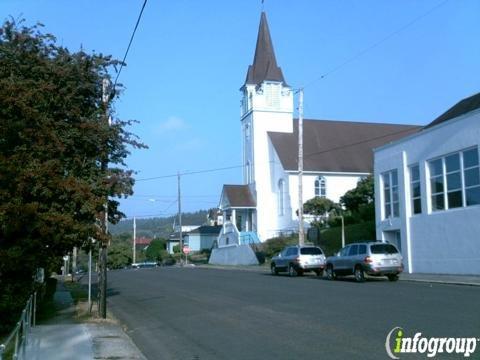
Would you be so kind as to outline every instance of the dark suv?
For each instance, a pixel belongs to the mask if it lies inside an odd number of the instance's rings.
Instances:
[[[325,265],[325,257],[323,251],[318,247],[310,245],[305,245],[303,246],[288,246],[280,253],[271,259],[271,272],[275,275],[282,271],[287,271],[290,276],[303,275],[304,272],[314,271],[318,276],[322,276]]]
[[[328,257],[326,261],[326,269],[327,277],[332,280],[337,276],[348,275],[354,275],[357,282],[364,282],[366,273],[371,276],[387,276],[390,281],[396,281],[403,270],[402,257],[397,248],[392,244],[380,242],[366,242],[360,243],[350,244],[341,249],[335,256]]]

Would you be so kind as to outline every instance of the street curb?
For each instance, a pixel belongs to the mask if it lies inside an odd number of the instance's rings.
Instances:
[[[444,280],[424,279],[404,278],[400,275],[399,281],[429,283],[447,285],[472,286],[470,287],[480,287],[480,283],[460,281],[454,280]],[[263,269],[261,268],[251,268],[239,267],[232,265],[233,266],[211,265],[197,265],[196,268],[205,269],[231,270],[241,271],[245,271],[263,273],[268,273],[268,268]]]
[[[430,283],[448,285],[455,285],[464,286],[479,287],[480,283],[463,282],[459,281],[449,281],[422,279],[404,279],[400,278],[399,281],[415,282]]]

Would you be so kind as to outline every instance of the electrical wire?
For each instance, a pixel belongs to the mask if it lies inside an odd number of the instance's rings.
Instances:
[[[148,0],[144,0],[143,4],[133,31],[128,45],[121,64],[120,67],[119,72],[118,72],[113,86],[113,90],[114,90],[123,67],[132,43],[139,24],[145,7]]]
[[[356,60],[385,42],[396,35],[404,31],[439,8],[447,3],[450,0],[444,0],[439,3],[433,7],[426,12],[415,18],[403,26],[399,28],[393,32],[389,34],[377,42],[364,49],[342,63],[333,68],[317,78],[309,82],[305,85],[300,88],[304,88],[303,89],[312,85],[318,81],[323,79],[347,65]]]

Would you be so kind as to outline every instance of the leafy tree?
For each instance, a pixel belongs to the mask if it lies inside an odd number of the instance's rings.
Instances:
[[[327,214],[340,209],[340,207],[338,204],[327,198],[320,197],[316,197],[307,201],[304,205],[304,213],[319,216],[324,216]]]
[[[145,252],[145,255],[148,260],[153,261],[160,261],[167,256],[168,256],[168,252],[166,250],[166,240],[164,239],[153,239],[147,248]]]
[[[340,203],[346,209],[353,212],[358,212],[362,205],[367,205],[374,204],[374,185],[373,176],[370,175],[363,179],[359,181],[355,189],[350,190],[343,195],[340,199]]]
[[[108,219],[115,224],[123,215],[118,209],[118,201],[111,199],[132,194],[133,179],[124,162],[129,153],[129,147],[143,147],[132,134],[124,129],[133,122],[116,119],[112,103],[121,94],[121,86],[110,90],[109,102],[102,99],[102,80],[110,78],[109,70],[119,62],[101,54],[88,54],[83,51],[73,52],[56,44],[55,36],[42,33],[40,24],[28,27],[10,20],[5,22],[0,29],[0,287],[0,317],[4,326],[9,326],[16,317],[32,287],[32,275],[37,267],[46,267],[56,258],[65,254],[74,247],[87,244],[91,236],[104,243],[109,240],[100,227],[98,219],[103,219],[104,205],[108,195]],[[107,113],[114,120],[109,127]],[[101,166],[107,162],[110,166]]]

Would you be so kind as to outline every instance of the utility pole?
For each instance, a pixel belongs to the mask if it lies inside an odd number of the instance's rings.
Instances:
[[[100,245],[100,250],[99,259],[100,263],[99,272],[99,313],[102,318],[106,319],[107,311],[106,295],[107,289],[107,241],[102,241]],[[105,113],[105,120],[108,125],[110,125],[110,121],[108,111],[108,103],[110,94],[108,90],[109,86],[109,80],[105,78],[102,83],[102,97]],[[103,229],[107,237],[108,233],[108,194],[104,207]],[[108,165],[108,154],[105,154],[101,164],[102,172],[106,172]]]
[[[183,251],[183,243],[182,228],[182,224],[181,205],[181,185],[180,172],[177,172],[178,195],[178,209],[179,229],[179,237],[180,253],[184,252]]]
[[[298,125],[298,209],[299,231],[299,245],[304,245],[305,241],[304,227],[303,220],[303,95],[304,95],[302,87],[299,91],[299,99],[298,110],[299,114]]]
[[[136,217],[134,217],[133,220],[133,264],[137,263],[136,262]]]

